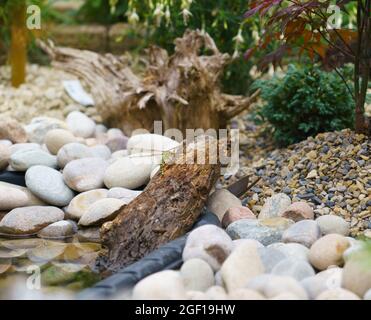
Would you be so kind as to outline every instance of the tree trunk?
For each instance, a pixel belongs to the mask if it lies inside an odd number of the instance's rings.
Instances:
[[[231,60],[230,55],[220,53],[213,40],[208,34],[198,30],[186,32],[183,37],[175,40],[175,53],[170,57],[165,50],[153,46],[148,51],[148,58],[146,70],[143,75],[136,75],[122,58],[116,57],[110,54],[100,55],[96,53],[68,48],[61,48],[55,47],[51,44],[40,43],[41,47],[53,58],[53,65],[80,76],[90,87],[98,110],[103,119],[109,126],[121,128],[128,136],[133,130],[145,128],[152,133],[154,121],[163,121],[163,130],[176,128],[181,130],[185,135],[187,129],[216,129],[225,128],[228,119],[247,109],[257,97],[258,91],[250,97],[228,95],[221,92],[220,79],[225,67]]]
[[[365,115],[364,110],[364,106],[365,102],[364,102],[359,99],[356,101],[355,116],[355,132],[358,133],[362,133],[368,135],[370,135],[369,120]]]
[[[121,208],[115,220],[104,224],[101,229],[101,237],[104,245],[107,249],[100,262],[101,267],[109,272],[115,271],[138,260],[161,245],[178,237],[188,232],[199,216],[211,190],[220,174],[220,164],[214,151],[218,146],[218,140],[209,137],[205,142],[200,141],[194,145],[190,144],[181,148],[173,160],[162,165],[161,169],[146,188],[143,193],[127,205]],[[205,161],[200,165],[196,161],[201,153],[205,155]],[[196,150],[202,150],[196,156],[194,146],[196,146]]]
[[[13,87],[18,87],[25,82],[26,65],[27,57],[27,41],[26,18],[26,7],[24,2],[19,2],[19,3],[12,5],[11,12],[11,45],[9,59],[10,57],[11,68],[12,72],[11,81]]]
[[[355,96],[355,131],[358,133],[362,133],[370,135],[370,129],[371,131],[369,120],[365,115],[364,110],[366,99],[368,85],[371,69],[371,60],[370,56],[371,48],[371,27],[370,4],[370,0],[366,0],[364,7],[362,4],[362,0],[357,0],[357,20],[358,38],[355,59],[354,80],[355,84],[354,88]]]

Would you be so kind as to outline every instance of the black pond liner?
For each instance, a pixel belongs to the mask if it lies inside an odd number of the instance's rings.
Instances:
[[[187,234],[160,247],[135,263],[120,270],[116,273],[99,282],[92,287],[84,290],[77,295],[77,299],[83,300],[96,299],[108,299],[114,297],[114,295],[123,290],[132,288],[138,282],[147,276],[154,273],[165,270],[178,269],[182,264],[182,254],[188,234]],[[25,186],[24,172],[0,171],[0,181],[6,182],[22,186]],[[220,226],[220,222],[216,215],[210,212],[205,209],[198,220],[195,224],[192,229],[193,230],[203,225],[210,224]]]
[[[102,299],[110,299],[116,294],[126,289],[130,289],[138,282],[147,276],[154,273],[165,270],[178,269],[182,264],[182,254],[189,232],[187,234],[160,247],[135,263],[120,270],[116,273],[99,282],[90,288],[86,289],[77,295],[77,299],[81,300]],[[205,210],[193,227],[193,230],[203,225],[210,224],[220,226],[219,220],[215,214]]]
[[[25,172],[7,171],[0,171],[0,181],[1,181],[17,185],[25,187],[26,186],[25,181]]]

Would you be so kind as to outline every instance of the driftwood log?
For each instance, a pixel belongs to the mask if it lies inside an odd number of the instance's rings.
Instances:
[[[184,134],[186,129],[216,129],[225,128],[228,120],[247,109],[257,97],[258,91],[249,97],[230,95],[223,93],[221,89],[220,80],[226,66],[233,59],[227,54],[223,54],[219,51],[211,37],[207,34],[198,30],[192,31],[187,30],[183,37],[175,40],[175,51],[173,55],[169,56],[166,50],[153,46],[149,48],[147,65],[144,74],[135,74],[129,66],[127,60],[110,54],[103,55],[89,51],[59,47],[41,42],[38,43],[51,57],[53,66],[65,70],[78,76],[84,80],[90,88],[98,110],[104,122],[110,126],[120,128],[129,136],[134,129],[143,128],[153,133],[154,121],[162,121],[164,130],[176,128],[181,130]]]
[[[105,223],[101,229],[101,236],[103,244],[106,248],[99,262],[100,267],[108,274],[117,270],[138,260],[161,245],[178,237],[188,232],[199,216],[207,200],[209,194],[220,174],[220,166],[215,149],[222,143],[208,137],[206,140],[187,145],[183,144],[171,161],[162,164],[162,168],[151,181],[142,194],[127,205],[120,209],[115,220]],[[200,153],[204,154],[204,164],[197,164]]]

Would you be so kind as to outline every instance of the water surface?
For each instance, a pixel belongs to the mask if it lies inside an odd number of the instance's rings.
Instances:
[[[101,279],[101,275],[98,273],[95,262],[101,247],[100,243],[86,242],[81,242],[75,237],[64,240],[50,240],[33,237],[21,238],[10,238],[3,235],[0,238],[0,299],[46,299],[73,298],[80,291],[93,285]]]

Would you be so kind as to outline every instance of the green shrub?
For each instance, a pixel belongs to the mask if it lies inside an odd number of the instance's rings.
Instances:
[[[275,140],[279,145],[284,146],[301,141],[308,137],[323,132],[339,130],[353,127],[354,113],[354,104],[351,96],[345,84],[337,74],[333,72],[329,73],[322,70],[315,66],[306,66],[301,68],[294,65],[289,65],[287,72],[282,79],[276,76],[269,80],[259,80],[255,82],[254,86],[262,89],[261,95],[265,103],[257,112],[255,119],[268,122],[273,134]]]

